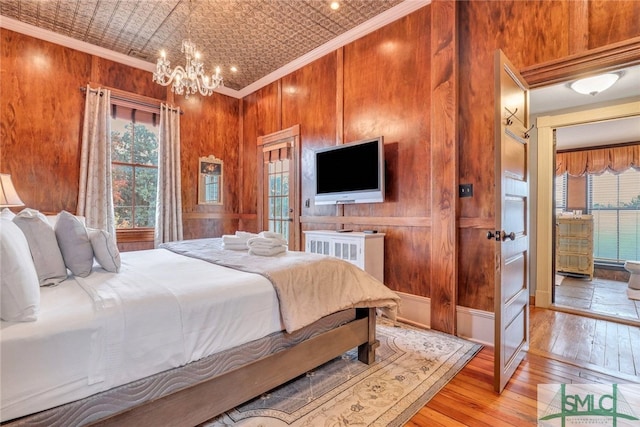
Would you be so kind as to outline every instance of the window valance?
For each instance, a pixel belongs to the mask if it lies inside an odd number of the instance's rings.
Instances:
[[[592,174],[599,175],[607,171],[614,174],[618,174],[630,168],[640,170],[640,143],[587,150],[560,152],[556,153],[556,175],[561,175],[566,172],[571,176],[577,177],[587,174]]]

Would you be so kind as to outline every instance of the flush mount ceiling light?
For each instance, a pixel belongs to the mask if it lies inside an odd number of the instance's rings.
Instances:
[[[577,93],[594,96],[603,91],[611,87],[620,77],[620,73],[609,73],[580,79],[570,83],[569,87]]]

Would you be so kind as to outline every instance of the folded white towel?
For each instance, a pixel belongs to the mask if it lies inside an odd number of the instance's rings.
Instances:
[[[276,247],[269,248],[265,248],[251,247],[249,250],[249,254],[263,256],[274,256],[284,252],[288,249],[284,246],[274,246]]]
[[[247,240],[251,238],[258,237],[259,235],[255,233],[248,232],[242,231],[236,231],[235,234],[235,236],[245,240]]]
[[[249,247],[261,246],[262,247],[271,247],[287,245],[288,242],[281,237],[274,237],[270,238],[264,237],[256,237],[248,240],[247,243]]]
[[[236,231],[235,235],[222,235],[222,243],[239,243],[246,244],[249,239],[254,238],[258,236],[257,234],[246,232]]]
[[[285,240],[283,236],[280,233],[268,231],[263,231],[258,234],[259,237],[269,238],[273,238],[278,239]]]

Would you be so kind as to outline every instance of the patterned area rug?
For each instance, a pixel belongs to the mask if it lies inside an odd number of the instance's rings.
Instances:
[[[377,336],[381,344],[376,353],[376,362],[369,366],[358,361],[355,349],[290,382],[209,421],[201,425],[208,427],[237,426],[262,426],[266,427],[287,426],[401,426],[420,410],[480,349],[481,345],[435,331],[414,328],[403,324],[395,327],[388,321],[378,318]]]

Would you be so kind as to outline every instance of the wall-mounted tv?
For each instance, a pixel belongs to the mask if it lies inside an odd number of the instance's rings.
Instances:
[[[316,191],[314,201],[316,205],[383,202],[385,195],[385,175],[384,142],[383,137],[379,136],[346,144],[323,148],[315,151],[315,179]]]

